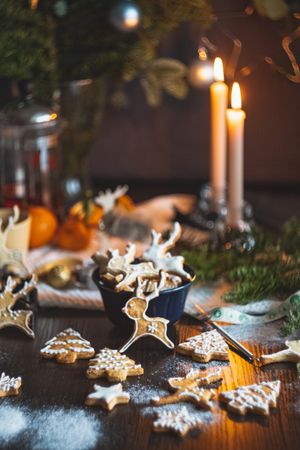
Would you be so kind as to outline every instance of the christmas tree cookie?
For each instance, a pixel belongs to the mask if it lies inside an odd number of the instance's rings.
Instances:
[[[56,336],[50,340],[46,342],[45,346],[40,350],[40,354],[43,358],[52,359],[56,359],[57,362],[66,364],[73,363],[78,359],[88,359],[94,356],[95,352],[89,341],[83,339],[79,333],[73,329],[69,328],[61,332]]]
[[[229,360],[229,348],[226,342],[220,334],[216,330],[208,331],[190,338],[177,346],[176,351],[181,354],[191,356],[195,360],[199,362],[206,363],[212,360],[218,360],[225,361]]]
[[[21,387],[22,381],[21,377],[13,378],[15,377],[10,377],[3,372],[0,377],[0,397],[13,396],[19,395],[19,391]]]
[[[268,416],[270,412],[270,407],[277,407],[277,401],[280,391],[280,381],[277,381],[271,382],[264,382],[247,386],[239,387],[234,390],[220,393],[219,400],[227,404],[227,409],[230,411],[240,415],[245,415],[248,413],[253,413]]]
[[[135,361],[120,353],[116,350],[104,348],[89,361],[89,367],[86,372],[88,378],[100,378],[105,377],[108,381],[112,382],[116,382],[125,381],[128,376],[135,376],[142,375],[144,371],[140,364],[135,364]]]

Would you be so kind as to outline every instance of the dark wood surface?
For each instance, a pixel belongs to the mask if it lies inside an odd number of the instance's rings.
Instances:
[[[106,346],[117,349],[124,341],[125,337],[109,322],[104,313],[69,310],[48,309],[40,312],[37,325],[35,340],[31,340],[14,330],[3,330],[0,339],[0,370],[15,376],[20,375],[23,379],[23,388],[20,396],[4,401],[34,409],[44,409],[54,405],[69,408],[83,408],[94,413],[99,419],[104,434],[95,448],[114,450],[135,450],[200,449],[221,450],[225,449],[250,450],[290,450],[298,448],[300,437],[300,409],[299,404],[300,382],[294,365],[285,363],[270,366],[264,369],[256,368],[232,351],[230,353],[230,364],[222,363],[224,380],[219,391],[266,380],[281,380],[282,387],[277,410],[273,410],[269,418],[264,418],[252,415],[242,419],[229,413],[215,401],[213,413],[204,413],[208,418],[202,431],[195,432],[183,439],[169,433],[156,433],[152,431],[152,410],[146,405],[129,404],[117,406],[112,412],[108,413],[99,408],[84,407],[85,396],[90,392],[93,382],[85,377],[87,361],[81,361],[71,365],[62,365],[52,361],[39,359],[39,350],[46,341],[60,331],[68,327],[76,329],[93,344],[96,350]],[[165,389],[168,376],[183,375],[193,366],[205,367],[164,348],[152,338],[138,341],[127,353],[142,364],[146,373],[138,379],[132,377],[123,385],[127,388],[134,385],[139,387],[141,393],[147,393],[145,386]],[[192,335],[199,333],[199,324],[194,320],[185,318],[172,330],[175,341],[179,342]],[[257,354],[263,351],[277,351],[282,345],[264,345],[259,348],[251,342],[246,342],[247,347]],[[9,445],[0,447],[16,449],[31,448],[27,437],[24,441],[23,434]]]

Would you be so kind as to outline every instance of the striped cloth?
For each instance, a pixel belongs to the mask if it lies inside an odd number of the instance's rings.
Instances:
[[[167,196],[159,196],[137,205],[132,215],[133,219],[140,220],[159,231],[163,231],[171,227],[174,216],[174,207],[185,213],[189,211],[195,199],[193,196],[182,194],[176,194]],[[90,261],[91,255],[98,251],[106,252],[110,248],[118,248],[121,252],[125,250],[127,242],[117,237],[107,236],[105,233],[95,232],[88,248],[80,252],[72,252],[64,251],[48,246],[32,250],[28,253],[26,264],[29,270],[33,271],[43,264],[67,257],[80,258],[83,262]],[[41,307],[55,307],[85,309],[103,310],[103,303],[98,289],[79,289],[57,290],[39,281],[38,286],[38,293],[39,303]],[[145,248],[149,245],[149,240],[143,243],[137,241],[137,255],[141,254]]]

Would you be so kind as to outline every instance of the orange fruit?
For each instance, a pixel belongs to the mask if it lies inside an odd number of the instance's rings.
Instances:
[[[69,215],[74,216],[85,222],[85,224],[91,227],[97,227],[103,215],[103,209],[95,204],[92,200],[88,200],[88,214],[86,214],[84,203],[80,201],[75,204],[71,207],[69,211]]]
[[[55,233],[58,224],[57,219],[53,212],[49,209],[43,206],[29,206],[29,213],[31,217],[31,221],[30,242],[29,244],[31,248],[39,247],[46,244],[51,240]]]
[[[91,236],[91,229],[87,228],[83,222],[78,218],[74,216],[69,216],[65,221],[58,229],[55,242],[57,246],[63,249],[75,251],[81,250],[86,248],[89,244]]]
[[[131,211],[134,210],[134,203],[130,196],[128,195],[122,195],[117,201],[117,206],[127,211]]]

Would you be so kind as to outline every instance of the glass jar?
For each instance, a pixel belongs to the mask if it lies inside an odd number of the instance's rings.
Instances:
[[[0,166],[1,188],[1,201],[4,206],[10,206],[14,204],[40,204],[55,209],[59,203],[60,177],[60,154],[58,140],[61,126],[56,112],[49,107],[36,103],[31,93],[29,91],[20,102],[10,103],[0,114]]]

